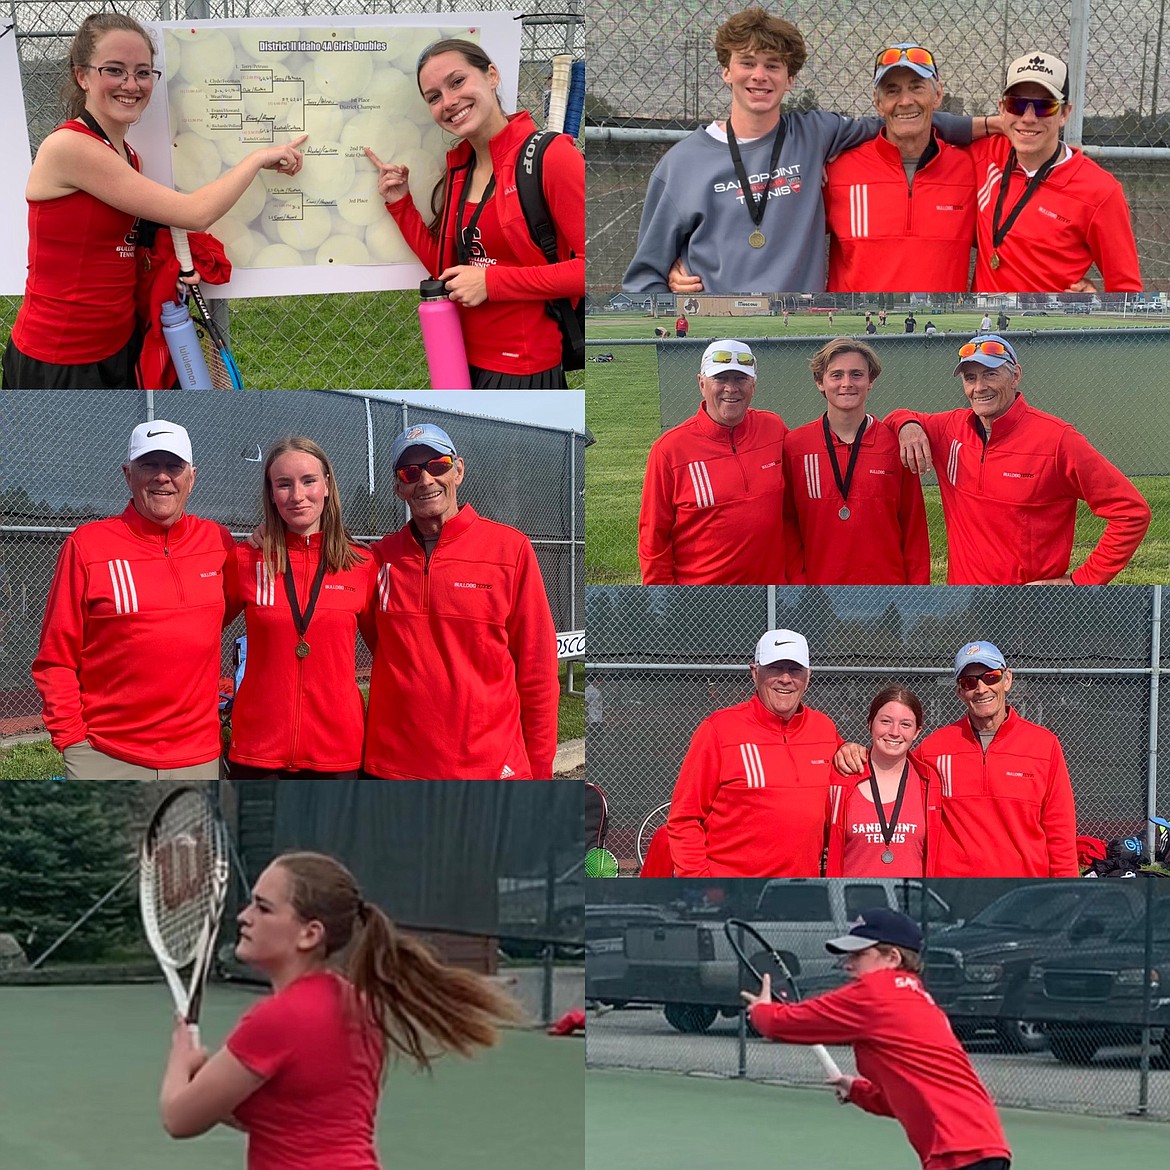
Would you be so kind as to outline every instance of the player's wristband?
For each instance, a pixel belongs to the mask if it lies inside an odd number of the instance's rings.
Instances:
[[[984,118],[985,128],[985,136],[990,136],[989,123],[989,116],[985,114]]]

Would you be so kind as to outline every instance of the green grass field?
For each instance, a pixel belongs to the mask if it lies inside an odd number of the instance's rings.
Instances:
[[[586,580],[594,584],[637,584],[640,580],[636,550],[638,511],[648,449],[661,432],[656,351],[654,346],[626,346],[616,349],[614,363],[589,363],[585,421],[598,441],[586,450]],[[1170,582],[1170,477],[1147,476],[1134,479],[1155,513],[1149,531],[1127,569],[1117,579],[1117,583],[1149,584]],[[937,486],[924,489],[933,551],[932,583],[945,585],[945,534]],[[654,330],[649,318],[589,319],[588,336],[622,336],[643,337]],[[1081,504],[1071,564],[1078,565],[1096,544],[1104,525]],[[735,318],[736,337],[773,336],[784,325],[775,318]],[[1029,319],[1044,322],[1044,328],[1118,326],[1119,318],[1070,317]],[[946,314],[947,332],[969,333],[978,326],[980,313]],[[719,336],[726,333],[726,320],[694,318],[691,336]],[[825,332],[825,322],[794,314],[790,328],[812,335]],[[847,321],[864,319],[841,314],[834,319],[839,332],[850,332]]]

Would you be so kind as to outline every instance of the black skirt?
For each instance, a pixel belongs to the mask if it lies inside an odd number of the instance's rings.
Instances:
[[[528,375],[509,374],[486,370],[473,366],[469,367],[472,389],[567,389],[567,383],[563,367],[559,364],[548,370]]]

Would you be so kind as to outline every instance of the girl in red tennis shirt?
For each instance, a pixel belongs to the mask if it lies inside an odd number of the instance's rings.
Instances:
[[[941,824],[940,785],[936,770],[911,748],[922,731],[923,711],[918,697],[906,687],[894,685],[882,689],[872,700],[868,717],[872,744],[866,755],[866,770],[860,775],[845,775],[833,769],[828,799],[829,839],[825,874],[830,877],[933,877]]]
[[[136,388],[135,365],[142,342],[135,316],[135,291],[139,270],[137,252],[139,220],[204,231],[238,200],[262,168],[290,175],[301,170],[300,136],[289,144],[259,148],[212,182],[186,195],[142,176],[138,155],[123,139],[145,110],[162,75],[154,66],[155,49],[143,27],[132,17],[105,11],[85,17],[71,46],[64,93],[70,118],[44,139],[32,165],[25,194],[29,204],[29,268],[25,296],[3,356],[3,388]]]
[[[404,1056],[426,1069],[438,1050],[468,1054],[497,1040],[496,1022],[519,1019],[519,1006],[481,976],[441,964],[423,944],[399,931],[380,909],[362,898],[353,876],[337,861],[321,854],[298,852],[279,856],[257,879],[250,904],[239,914],[238,957],[268,975],[274,993],[246,1012],[214,1056],[194,1047],[185,1024],[176,1024],[161,1092],[162,1123],[173,1138],[196,1136],[223,1122],[248,1133],[247,1170],[380,1170],[375,1141],[375,1112],[387,1055]],[[338,960],[347,955],[343,974]]]
[[[771,1003],[770,976],[765,976],[760,994],[740,993],[749,1004],[751,1027],[767,1038],[802,1044],[849,1044],[853,1047],[858,1076],[842,1075],[829,1081],[840,1099],[876,1115],[894,1117],[902,1125],[925,1170],[1010,1170],[1010,1152],[994,1104],[942,1011],[927,992],[919,976],[922,933],[910,917],[879,907],[865,910],[846,936],[827,941],[826,950],[839,955],[852,983],[800,1003]]]
[[[248,639],[246,669],[232,709],[232,735],[229,757],[231,779],[322,778],[356,779],[361,766],[365,708],[355,677],[355,645],[361,616],[371,610],[378,569],[370,552],[355,545],[344,527],[339,489],[328,454],[312,439],[297,435],[277,442],[266,455],[262,494],[263,526],[258,549],[245,542],[236,546],[237,574],[228,576],[228,617],[244,610]],[[372,618],[365,631],[371,646],[374,638]]]
[[[566,388],[559,327],[544,307],[549,300],[582,298],[585,287],[584,234],[584,159],[569,136],[559,135],[543,157],[543,190],[557,238],[559,262],[550,265],[530,235],[517,192],[516,169],[521,149],[537,127],[527,110],[506,116],[496,94],[501,74],[476,43],[455,38],[436,41],[421,55],[415,76],[437,125],[461,140],[447,156],[447,172],[431,194],[432,223],[426,224],[409,195],[407,167],[382,163],[370,149],[365,152],[379,169],[379,190],[408,244],[433,276],[446,282],[450,298],[458,305],[474,388]]]

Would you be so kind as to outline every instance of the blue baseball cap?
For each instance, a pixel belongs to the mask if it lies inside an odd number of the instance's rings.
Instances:
[[[878,62],[892,51],[901,50],[899,58],[886,65],[876,64],[873,85],[875,89],[879,86],[884,77],[894,68],[907,68],[920,77],[938,80],[937,66],[933,62],[933,56],[927,49],[924,55],[930,56],[931,64],[911,61],[905,50],[925,48],[916,42],[896,42],[881,51],[877,56]]]
[[[440,428],[432,424],[419,424],[409,427],[394,439],[391,447],[390,456],[392,468],[396,469],[404,453],[412,446],[426,446],[438,454],[456,456],[456,449],[448,434]]]
[[[979,334],[959,349],[959,361],[953,371],[953,376],[957,376],[963,363],[969,361],[978,363],[990,368],[996,368],[1008,363],[1018,367],[1019,363],[1012,345],[999,335],[993,334]],[[1002,354],[987,354],[980,348],[984,342],[996,342],[1003,346],[1006,352]],[[965,356],[964,351],[972,346],[976,348]]]
[[[848,935],[828,940],[825,944],[826,950],[833,954],[847,954],[867,949],[881,943],[898,946],[914,952],[922,951],[923,935],[916,922],[905,914],[883,907],[873,907],[864,910],[852,924]]]
[[[982,665],[992,669],[1006,669],[1006,661],[1000,650],[992,643],[985,641],[977,641],[964,645],[956,654],[954,665],[954,676],[957,681],[967,666],[974,664]]]

